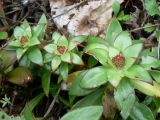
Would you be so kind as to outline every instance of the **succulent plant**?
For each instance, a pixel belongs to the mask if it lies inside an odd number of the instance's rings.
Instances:
[[[106,74],[108,74],[107,79],[106,77],[106,82],[109,80],[112,84],[113,86],[117,87],[120,82],[124,77],[134,78],[132,74],[132,77],[129,75],[127,74],[130,74],[130,68],[132,71],[132,67],[137,59],[141,51],[143,46],[142,43],[138,42],[139,43],[132,43],[132,41],[130,37],[129,38],[129,33],[126,31],[121,31],[117,36],[115,39],[112,44],[104,43],[106,44],[96,43],[92,43],[88,44],[84,50],[85,53],[88,53],[97,59],[102,65],[106,66]],[[139,68],[145,71],[141,66],[136,65],[135,69],[137,69]],[[146,79],[151,79],[150,77]],[[136,76],[139,77],[141,76]],[[105,42],[104,40],[103,42]],[[144,79],[143,77],[142,79]]]
[[[34,63],[41,65],[43,64],[42,60],[42,56],[41,52],[38,47],[35,47],[40,44],[43,39],[43,36],[45,32],[45,28],[47,21],[45,16],[43,14],[41,18],[39,21],[38,25],[33,27],[30,27],[29,23],[25,20],[20,26],[17,26],[14,30],[14,39],[9,43],[9,47],[10,46],[16,49],[16,51],[17,59],[20,60],[25,53],[26,53],[30,61],[32,61]],[[39,60],[38,60],[34,57],[32,57],[36,55],[37,56]]]
[[[131,111],[134,112],[133,108],[138,109],[137,107],[141,106],[136,99],[136,97],[134,89],[137,89],[143,93],[147,95],[156,97],[160,96],[160,84],[152,79],[153,73],[149,72],[154,70],[150,69],[160,66],[160,61],[155,58],[148,56],[148,60],[145,60],[141,53],[143,49],[143,43],[139,40],[131,40],[129,33],[127,31],[123,31],[117,19],[111,21],[108,29],[106,39],[97,42],[96,38],[90,37],[88,39],[88,45],[84,48],[84,52],[92,56],[103,65],[95,67],[88,70],[84,70],[73,83],[74,86],[71,85],[70,89],[70,93],[79,94],[72,91],[82,90],[86,92],[86,89],[93,89],[105,85],[109,82],[115,89],[116,87],[114,94],[114,98],[118,107],[121,111],[121,114],[124,119],[127,119],[129,115],[132,116]],[[154,71],[154,76],[159,74]],[[156,61],[156,65],[154,64]],[[146,106],[141,105],[144,107]]]
[[[117,68],[122,68],[125,64],[125,57],[123,55],[119,54],[117,55],[112,58],[112,61]]]
[[[60,68],[60,72],[64,80],[67,80],[68,70],[68,63],[71,64],[82,65],[84,64],[81,58],[78,54],[77,47],[77,45],[84,41],[86,38],[86,36],[82,36],[84,35],[74,37],[70,40],[67,40],[67,38],[59,33],[58,32],[54,32],[52,36],[52,38],[53,42],[45,46],[44,49],[49,53],[46,53],[44,57],[44,63],[51,62],[51,67],[53,72],[54,71],[58,69],[56,68]]]

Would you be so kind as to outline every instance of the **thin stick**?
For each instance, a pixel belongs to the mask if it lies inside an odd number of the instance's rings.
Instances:
[[[1,20],[2,19],[4,19],[8,20],[13,21],[12,19],[5,17],[4,17],[0,15]]]
[[[13,114],[12,113],[13,108],[16,96],[17,96],[17,92],[15,90],[13,93],[12,101],[10,107],[9,115]]]
[[[49,107],[44,116],[45,119],[47,116],[48,116],[52,109],[56,101],[61,90],[61,86],[60,86],[56,94]]]
[[[133,29],[128,32],[133,32],[147,28],[153,27],[160,26],[160,24],[156,24],[149,26],[145,26]]]
[[[85,2],[89,0],[85,0],[81,2],[74,6],[68,10],[60,14],[53,17],[51,18],[54,19],[63,15],[67,13],[75,8],[79,6]]]
[[[9,43],[11,41],[7,41],[5,44],[0,47],[0,51],[1,50],[6,47]]]
[[[46,10],[39,2],[35,1],[35,2],[42,10],[45,14],[46,16],[50,18],[51,17],[47,12]]]

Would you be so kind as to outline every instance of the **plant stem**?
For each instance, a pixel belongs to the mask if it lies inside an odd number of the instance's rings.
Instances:
[[[149,26],[145,26],[133,29],[128,32],[133,32],[147,28],[153,27],[160,26],[160,24],[156,24]]]
[[[56,101],[61,90],[61,86],[60,86],[55,96],[50,105],[48,109],[44,115],[44,119],[45,118],[48,116],[52,109]]]

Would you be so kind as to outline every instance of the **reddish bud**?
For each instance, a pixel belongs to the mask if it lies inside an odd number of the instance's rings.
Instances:
[[[28,43],[28,41],[27,37],[23,36],[20,38],[20,40],[21,44],[25,44],[27,41]]]
[[[66,50],[65,46],[58,46],[58,48],[57,49],[60,54],[64,54]]]
[[[119,55],[116,55],[116,56],[112,58],[112,61],[117,68],[122,68],[125,64],[125,60],[124,55],[123,57],[120,53]]]

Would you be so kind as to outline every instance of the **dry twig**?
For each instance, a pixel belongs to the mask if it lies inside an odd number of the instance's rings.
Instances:
[[[50,113],[56,101],[61,90],[61,86],[60,86],[56,94],[49,107],[44,116],[45,119]]]

